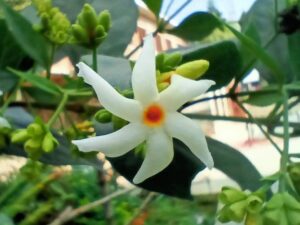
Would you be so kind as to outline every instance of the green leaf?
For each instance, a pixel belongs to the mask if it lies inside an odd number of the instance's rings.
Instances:
[[[4,0],[0,0],[0,6],[2,7],[6,22],[9,29],[14,37],[16,41],[25,52],[44,67],[47,67],[49,61],[49,57],[48,46],[45,40],[40,34],[33,30],[31,23],[26,20],[23,16],[13,10],[2,1]]]
[[[296,80],[300,80],[300,33],[299,31],[289,36],[288,37],[288,47],[290,59],[290,62],[291,66],[296,78]]]
[[[47,78],[39,76],[40,75],[29,73],[31,72],[23,72],[12,69],[10,69],[10,71],[19,77],[31,83],[35,86],[47,92],[55,95],[59,95],[61,94],[61,90],[60,87],[59,87],[49,80]]]
[[[215,90],[222,87],[227,85],[235,76],[239,72],[241,68],[242,64],[241,58],[238,50],[234,42],[230,41],[221,42],[209,44],[198,44],[192,47],[174,49],[174,51],[179,51],[183,55],[183,59],[182,63],[188,62],[193,60],[204,59],[209,61],[210,65],[208,71],[200,79],[210,79],[215,81],[217,83],[209,90]]]
[[[131,41],[133,35],[136,30],[136,25],[138,17],[138,12],[137,7],[134,1],[130,0],[115,0],[111,1],[107,0],[89,0],[91,1],[80,0],[72,2],[72,7],[70,7],[70,3],[66,1],[54,0],[53,3],[54,5],[59,7],[68,17],[72,22],[74,22],[78,13],[81,9],[84,3],[89,3],[95,8],[96,12],[99,12],[106,9],[111,13],[112,21],[112,26],[109,32],[107,37],[103,43],[98,50],[98,52],[105,55],[118,56],[123,56],[124,52],[128,45]]]
[[[44,163],[54,165],[88,165],[96,167],[98,169],[102,168],[101,165],[101,161],[98,160],[96,156],[85,158],[73,155],[71,151],[71,144],[64,136],[60,135],[54,131],[52,131],[56,139],[57,139],[59,143],[58,147],[51,153],[45,154],[38,160]],[[33,117],[23,109],[18,107],[8,108],[8,109],[4,115],[13,126],[17,128],[23,128],[27,127],[30,123],[34,121]],[[22,146],[23,145],[10,144],[3,149],[1,149],[1,153],[20,156],[27,157],[27,155]]]
[[[5,70],[1,70],[0,68],[0,81],[1,79],[0,86],[0,90],[5,92],[10,90],[16,85],[18,81],[18,77],[11,73],[11,72]]]
[[[162,0],[143,0],[143,1],[151,11],[155,14],[156,18],[159,18],[159,14],[162,6]]]
[[[129,61],[126,59],[113,57],[102,55],[98,55],[97,60],[97,62],[99,70],[99,74],[113,86],[116,88],[121,89],[126,89],[131,87],[131,69]],[[91,66],[92,64],[92,56],[88,55],[89,56],[83,56],[81,60],[85,62],[89,65]]]
[[[167,32],[173,34],[182,38],[186,40],[193,41],[198,41],[204,38],[210,34],[214,29],[222,27],[222,23],[212,14],[207,12],[197,12],[192,14],[185,19],[176,27],[170,30],[167,30]]]
[[[278,84],[283,84],[284,80],[284,74],[283,72],[275,60],[261,47],[254,41],[250,38],[228,25],[226,25],[230,30],[239,40],[244,46],[248,48],[248,50],[260,60],[266,66],[270,69],[273,75],[276,79]]]
[[[181,198],[191,199],[192,197],[190,191],[191,187],[191,183],[197,173],[201,171],[205,168],[204,164],[181,142],[173,138],[174,144],[174,158],[170,165],[162,171],[138,185],[139,186],[148,190],[162,193]],[[208,145],[215,162],[215,167],[223,172],[238,183],[243,188],[251,190],[256,190],[259,186],[260,175],[256,169],[247,158],[238,151],[229,146],[210,138],[207,138]],[[142,164],[143,158],[139,155],[134,154],[134,151],[131,151],[120,157],[108,159],[116,170],[127,179],[131,181]],[[95,128],[98,136],[113,132],[112,125],[95,123]]]
[[[243,102],[251,105],[263,107],[278,103],[278,102],[282,101],[282,95],[279,91],[277,92],[263,93],[255,92],[250,94],[249,97],[249,98],[244,101]]]

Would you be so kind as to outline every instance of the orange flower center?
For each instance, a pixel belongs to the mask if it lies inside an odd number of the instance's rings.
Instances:
[[[159,126],[164,120],[164,111],[162,107],[156,104],[153,104],[149,106],[144,110],[144,114],[143,119],[145,124],[151,127]]]

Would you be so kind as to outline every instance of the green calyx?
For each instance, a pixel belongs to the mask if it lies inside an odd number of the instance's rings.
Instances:
[[[95,49],[104,41],[111,26],[111,17],[109,11],[105,10],[97,15],[96,10],[89,4],[85,4],[82,9],[80,13],[78,14],[76,23],[72,25],[71,29],[72,33],[72,42],[74,43],[90,49]]]
[[[19,130],[14,131],[11,135],[11,142],[14,143],[23,143],[31,137],[29,135],[27,129],[21,129]]]
[[[182,55],[179,53],[165,54],[167,53],[161,53],[156,56],[156,69],[162,73],[171,71],[175,70],[177,66],[181,63],[182,59]]]
[[[250,221],[257,221],[261,218],[257,216],[262,211],[264,203],[264,193],[257,192],[251,193],[246,193],[242,191],[235,188],[229,187],[223,187],[219,197],[220,202],[224,204],[224,206],[218,214],[218,220],[223,223],[231,221],[237,222],[241,222],[245,220]]]
[[[53,151],[58,145],[58,141],[56,139],[52,134],[51,132],[47,132],[42,141],[42,149],[45,153],[49,153]]]
[[[280,225],[284,224],[289,225],[300,225],[300,204],[293,196],[286,192],[282,193],[278,193],[274,195],[266,205],[263,214],[263,224],[265,225],[269,224]]]
[[[58,7],[52,7],[52,2],[48,0],[44,0],[40,1],[36,0],[33,3],[37,10],[39,16],[41,20],[41,24],[38,26],[38,30],[53,44],[56,45],[60,45],[65,43],[69,41],[70,35],[70,28],[71,24],[66,15],[60,11]]]

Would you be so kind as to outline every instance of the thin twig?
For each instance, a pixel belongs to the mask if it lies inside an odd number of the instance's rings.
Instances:
[[[61,225],[75,218],[80,215],[89,211],[113,199],[119,196],[127,193],[137,188],[135,187],[130,187],[132,188],[122,189],[124,190],[119,190],[109,195],[98,200],[82,206],[78,208],[74,209],[70,208],[70,206],[69,206],[52,222],[48,225]]]
[[[130,220],[130,221],[125,224],[127,225],[131,225],[138,216],[145,211],[145,210],[151,202],[152,200],[156,195],[157,194],[153,192],[149,192],[145,199],[144,200],[141,204],[139,208],[136,211],[133,216]]]
[[[250,119],[254,122],[265,136],[271,143],[275,148],[280,155],[282,154],[282,152],[279,146],[275,143],[271,137],[268,132],[266,132],[260,122],[256,120],[248,110],[244,107],[242,103],[240,103],[237,99],[233,99],[240,108],[246,113],[249,118]]]

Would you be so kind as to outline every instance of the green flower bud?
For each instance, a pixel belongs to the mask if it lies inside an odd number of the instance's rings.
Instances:
[[[240,201],[245,200],[247,196],[243,191],[230,187],[224,187],[223,186],[222,191],[219,196],[220,201],[224,204],[231,204]]]
[[[129,123],[125,120],[124,120],[121,118],[114,115],[112,115],[112,121],[114,130],[118,130],[128,124]]]
[[[27,153],[28,155],[29,153],[29,156],[34,158],[35,160],[36,158],[36,157],[40,155],[40,151],[39,151],[41,147],[42,142],[42,138],[40,137],[36,138],[32,138],[26,141],[24,145],[24,148]]]
[[[251,214],[255,214],[261,211],[262,210],[264,201],[260,198],[259,197],[254,195],[250,195],[247,199],[247,208],[248,212],[253,213]]]
[[[172,71],[168,72],[162,73],[157,76],[157,83],[166,82],[170,84],[172,74],[173,75],[174,75],[174,71]]]
[[[263,221],[264,221],[263,224],[266,225],[272,224],[277,225],[281,225],[280,223],[281,217],[285,217],[284,216],[281,210],[281,209],[276,209],[272,210],[269,210],[264,213],[263,218],[264,216]]]
[[[53,136],[51,132],[47,132],[47,133],[44,137],[42,143],[42,148],[44,152],[49,153],[53,151],[57,146],[58,145],[58,141]]]
[[[102,25],[104,29],[105,32],[107,33],[109,30],[111,26],[111,15],[109,11],[107,10],[105,10],[101,12],[98,16],[98,24]]]
[[[76,41],[80,43],[87,43],[89,40],[88,36],[86,32],[83,27],[78,24],[73,24],[71,28],[72,33]]]
[[[134,97],[134,95],[133,90],[129,89],[125,89],[127,90],[123,90],[121,94],[125,97],[128,98],[133,99]]]
[[[182,55],[179,53],[175,53],[171,54],[167,54],[165,55],[164,64],[164,68],[168,70],[172,70],[177,66],[179,65],[182,60]]]
[[[299,214],[300,212],[300,204],[294,197],[287,193],[284,193],[282,194],[284,203],[286,207],[290,209],[299,210]]]
[[[29,135],[31,137],[35,137],[43,135],[44,133],[43,127],[41,125],[37,123],[33,123],[31,124],[27,127],[28,136]]]
[[[18,130],[12,133],[11,138],[11,142],[14,143],[22,143],[28,140],[30,137],[26,129],[20,129],[22,130]]]
[[[78,17],[79,24],[85,28],[85,29],[90,31],[95,29],[94,28],[98,25],[97,17],[96,13],[94,9],[91,5],[86,3],[87,4],[84,4],[83,8]]]
[[[183,64],[176,68],[175,73],[187,78],[191,79],[196,80],[199,78],[208,70],[209,66],[209,62],[205,60],[196,60],[194,61],[193,61]]]
[[[300,212],[295,210],[288,210],[286,213],[287,219],[291,224],[292,225],[300,225]]]
[[[248,204],[246,200],[244,200],[231,204],[228,208],[229,216],[232,221],[238,222],[242,222],[246,214],[246,210],[247,204]]]
[[[269,209],[275,209],[282,208],[284,204],[283,196],[282,195],[278,193],[278,194],[273,195],[273,196],[269,202],[267,203],[266,208]]]
[[[95,30],[95,35],[98,39],[99,38],[106,36],[106,33],[102,25],[97,25],[96,29]]]
[[[297,163],[293,164],[288,167],[288,171],[290,176],[293,181],[300,181],[300,163]]]
[[[246,225],[262,225],[262,218],[260,214],[253,214],[249,213],[246,215],[245,224]]]
[[[161,82],[163,83],[159,83],[157,86],[157,87],[159,91],[160,92],[166,89],[170,84],[171,83],[165,82]]]
[[[231,221],[231,217],[230,219],[229,214],[230,214],[228,210],[228,206],[223,207],[219,212],[218,215],[218,220],[222,223],[226,223]]]
[[[105,109],[103,109],[99,110],[95,115],[95,118],[98,122],[103,123],[108,123],[112,121],[112,114],[110,112]]]

